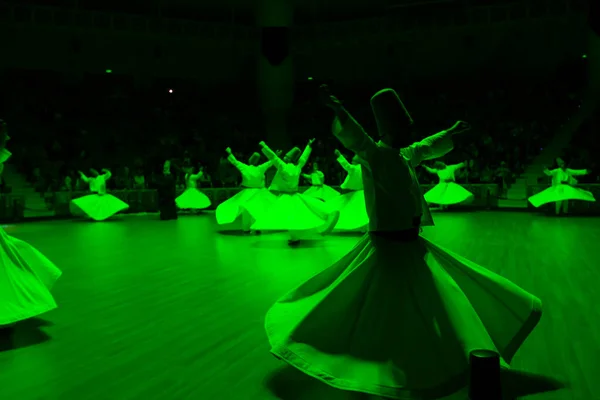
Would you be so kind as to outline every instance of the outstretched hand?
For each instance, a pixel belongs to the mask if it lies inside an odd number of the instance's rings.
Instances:
[[[232,151],[230,147],[227,147],[225,151],[226,151],[227,154],[231,155],[232,153]]]
[[[310,139],[308,142],[308,145],[311,146],[312,146],[313,142],[314,144],[315,138],[312,138],[314,139]]]
[[[262,142],[259,142],[259,146],[263,147],[267,145],[266,144],[264,141],[260,141]]]
[[[341,102],[334,96],[332,95],[330,90],[328,86],[324,84],[320,86],[320,94],[321,100],[324,104],[325,105],[331,108],[335,109],[341,106]]]
[[[336,149],[334,152],[334,153],[336,157],[340,157],[341,156],[341,152],[340,151]]]
[[[275,153],[278,157],[281,156],[282,152],[283,151],[279,149],[279,151],[278,149]]]
[[[457,121],[452,127],[450,130],[453,134],[461,133],[465,132],[471,129],[471,125],[468,123],[464,121]]]

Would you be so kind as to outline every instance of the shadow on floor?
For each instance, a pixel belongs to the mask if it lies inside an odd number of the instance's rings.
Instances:
[[[368,400],[371,396],[360,393],[338,390],[304,374],[292,367],[288,366],[283,366],[275,371],[266,378],[265,382],[266,386],[271,393],[278,398],[284,400]]]
[[[287,238],[282,238],[279,240],[272,240],[258,241],[250,245],[255,248],[276,249],[284,249],[307,248],[312,248],[329,247],[332,245],[327,243],[325,240],[321,239],[312,240],[310,239],[302,240],[297,243],[289,246]]]
[[[384,400],[384,398],[353,392],[338,390],[304,374],[291,366],[283,366],[275,371],[266,378],[265,385],[272,394],[278,398],[284,400]],[[568,388],[568,384],[549,377],[512,370],[502,370],[502,376],[503,400],[514,400],[527,396]],[[454,400],[469,400],[465,390],[465,394],[458,393],[447,398]]]
[[[36,345],[43,343],[51,339],[51,337],[42,330],[42,328],[54,325],[51,322],[37,318],[32,318],[27,320],[19,322],[12,327],[0,328],[0,352],[3,352]]]

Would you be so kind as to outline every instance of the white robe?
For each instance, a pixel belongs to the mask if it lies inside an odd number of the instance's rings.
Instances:
[[[505,368],[541,317],[541,302],[537,298],[503,278],[417,235],[414,217],[426,216],[427,208],[414,173],[414,167],[424,160],[445,154],[452,149],[450,134],[445,132],[430,137],[399,152],[371,139],[351,116],[343,128],[338,122],[334,133],[346,148],[360,155],[369,165],[363,168],[363,181],[371,232],[363,236],[350,252],[332,265],[280,298],[267,313],[265,327],[273,354],[303,372],[336,388],[403,400],[421,400],[425,398],[443,398],[465,387],[468,383],[469,353],[479,349],[497,351]]]

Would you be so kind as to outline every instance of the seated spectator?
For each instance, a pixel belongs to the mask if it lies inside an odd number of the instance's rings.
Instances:
[[[138,168],[135,173],[133,179],[133,188],[139,190],[145,189],[146,187],[145,177],[142,169]]]

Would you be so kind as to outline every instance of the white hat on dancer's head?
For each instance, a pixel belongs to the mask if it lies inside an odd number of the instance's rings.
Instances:
[[[293,163],[294,162],[299,158],[301,151],[298,147],[294,147],[284,156],[284,160],[289,163],[289,162]]]
[[[393,89],[386,88],[378,92],[372,97],[370,102],[377,124],[379,135],[385,143],[395,148],[401,148],[412,144],[412,130],[414,121],[397,94]]]
[[[260,155],[258,152],[254,152],[250,157],[248,161],[249,163],[249,165],[257,165],[260,159]]]

